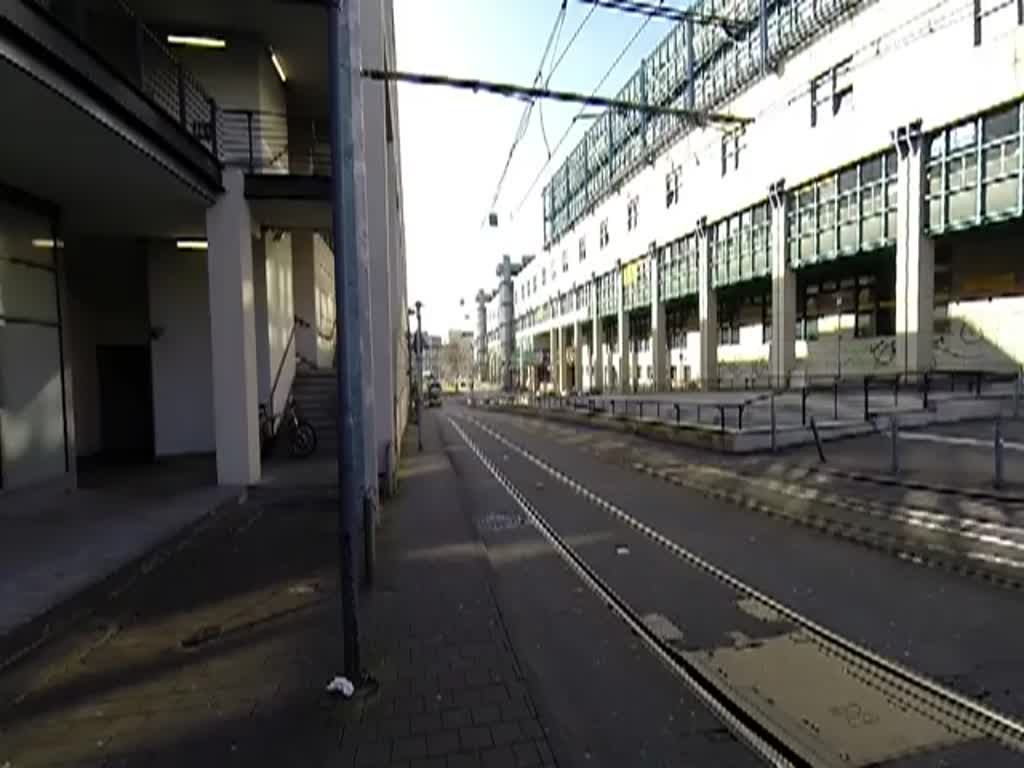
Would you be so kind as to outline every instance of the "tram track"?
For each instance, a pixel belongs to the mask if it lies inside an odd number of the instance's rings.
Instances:
[[[837,733],[833,721],[845,721],[848,731],[878,732],[886,721],[890,730],[907,726],[921,731],[914,748],[923,753],[981,741],[998,743],[1014,762],[1024,753],[1024,724],[830,630],[677,543],[537,455],[472,416],[462,415],[448,421],[482,464],[577,575],[661,659],[734,734],[770,764],[784,766],[881,765],[904,754],[882,754],[858,747],[847,733]],[[526,465],[541,477],[555,479],[557,485],[647,540],[694,571],[730,589],[748,608],[780,623],[777,635],[750,646],[760,655],[753,671],[749,667],[756,654],[748,650],[680,648],[655,631],[625,593],[609,582],[608,576],[568,543],[551,518],[554,507],[546,510],[523,480]],[[831,681],[854,694],[840,704],[828,705],[828,696],[771,689],[762,668],[774,665],[787,669],[803,666],[821,673],[823,688]],[[505,463],[513,456],[524,463],[519,482],[497,464],[468,432],[478,430],[480,442],[491,441],[503,454]],[[816,706],[829,714],[823,719],[798,716],[802,710]],[[870,708],[857,702],[872,701]]]

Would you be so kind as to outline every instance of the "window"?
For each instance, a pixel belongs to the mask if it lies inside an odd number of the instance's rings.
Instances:
[[[810,86],[811,106],[811,127],[816,126],[827,110],[834,116],[838,115],[845,105],[850,103],[853,91],[852,78],[852,57],[847,57],[825,72],[812,79]]]
[[[719,330],[719,345],[725,346],[738,345],[740,342],[740,333],[739,308],[738,304],[727,304],[720,307]]]
[[[737,170],[740,164],[741,142],[744,131],[741,127],[725,131],[722,136],[721,153],[721,173],[723,177],[731,170]]]
[[[638,196],[631,196],[627,203],[627,230],[630,231],[634,230],[638,224]]]
[[[562,272],[568,272],[569,268],[569,262],[567,250],[562,250]]]
[[[675,167],[666,174],[666,209],[679,202],[680,169]]]
[[[607,218],[600,222],[599,235],[599,247],[602,249],[608,245],[610,241],[608,222]]]
[[[578,244],[578,259],[580,263],[586,260],[586,246],[585,237],[580,237]]]

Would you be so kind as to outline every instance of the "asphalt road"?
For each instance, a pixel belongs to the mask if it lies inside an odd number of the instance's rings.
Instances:
[[[557,441],[530,420],[454,407],[445,411],[625,601],[663,630],[684,653],[726,675],[747,695],[763,696],[780,727],[813,754],[845,751],[849,765],[1019,765],[1022,759],[971,733],[953,733],[927,718],[898,711],[876,698],[834,663],[793,648],[794,626],[760,614],[728,588],[699,572],[541,470],[472,422],[475,418],[680,545],[826,627],[967,696],[1016,718],[1024,715],[1024,662],[1017,651],[1024,624],[1020,596],[942,572],[920,567],[677,488],[599,460],[568,441]],[[843,723],[842,712],[876,707],[872,729]],[[463,457],[456,464],[472,473]]]

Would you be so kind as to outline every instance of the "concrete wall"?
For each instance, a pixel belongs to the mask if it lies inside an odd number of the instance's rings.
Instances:
[[[22,318],[44,323],[55,323],[57,319],[56,277],[53,271],[35,268],[5,260],[19,258],[36,261],[42,257],[52,265],[50,253],[31,253],[30,239],[40,231],[31,231],[31,219],[11,221],[21,213],[16,211],[0,231],[0,458],[4,489],[18,488],[61,477],[65,472],[64,431],[59,340],[57,329],[50,326],[6,323],[3,316]],[[0,202],[0,212],[7,214],[8,210]]]
[[[148,289],[151,324],[159,335],[151,343],[154,413],[155,452],[157,456],[210,452],[215,449],[212,385],[212,359],[208,278],[205,252],[179,251],[169,242],[150,243],[148,263]]]
[[[297,325],[295,341],[296,355],[311,364],[317,364],[317,331],[316,327],[317,305],[316,276],[314,257],[313,233],[309,230],[292,234],[292,273],[294,314],[304,322]]]
[[[78,456],[88,456],[98,453],[102,447],[99,381],[97,363],[97,346],[148,346],[150,342],[146,245],[141,241],[130,239],[83,239],[68,242],[65,255],[68,277],[69,307],[73,336],[68,351],[74,372],[73,387]]]
[[[294,345],[288,346],[295,315],[292,250],[292,237],[288,234],[273,234],[268,231],[260,238],[252,238],[253,263],[254,319],[256,334],[257,390],[259,403],[268,403],[273,392],[272,412],[280,415],[290,392],[295,371],[296,353]]]
[[[315,298],[314,330],[316,347],[314,360],[320,368],[333,368],[337,336],[333,253],[321,235],[317,233],[313,235],[312,243],[314,260]]]
[[[296,359],[294,346],[289,347],[289,339],[294,322],[294,311],[292,278],[293,273],[291,237],[286,234],[277,239],[269,236],[264,239],[265,248],[266,292],[266,323],[269,358],[269,380],[272,387],[276,376],[277,382],[274,392],[273,413],[281,413],[290,392],[295,370]]]

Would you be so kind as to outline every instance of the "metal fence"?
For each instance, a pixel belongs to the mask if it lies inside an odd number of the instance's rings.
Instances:
[[[281,113],[247,110],[222,110],[219,115],[217,130],[220,158],[224,165],[243,168],[250,173],[273,174],[293,174],[327,176],[331,171],[331,154],[326,127],[316,120],[291,117]]]
[[[198,81],[122,0],[90,0],[86,2],[71,2],[67,0],[31,0],[33,5],[49,15],[58,25],[85,45],[96,56],[119,75],[131,83],[152,102],[194,137],[214,155],[218,154],[216,125],[217,121],[217,105]]]

